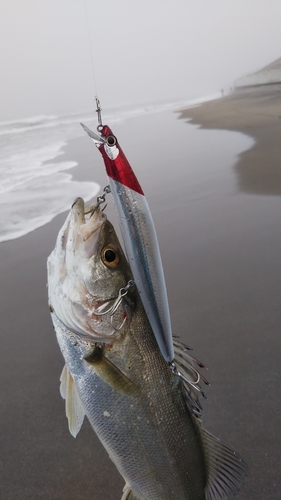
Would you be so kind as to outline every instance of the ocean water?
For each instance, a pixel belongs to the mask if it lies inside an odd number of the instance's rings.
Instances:
[[[96,114],[93,109],[91,112],[83,112],[62,116],[39,116],[4,122],[0,122],[0,238],[0,242],[14,239],[22,236],[49,222],[58,214],[68,209],[78,192],[87,201],[96,195],[101,187],[94,181],[80,182],[72,178],[71,169],[78,164],[74,161],[65,161],[62,156],[68,141],[84,134],[79,122],[96,124]],[[183,102],[165,103],[116,107],[109,109],[103,109],[103,119],[112,124],[135,117],[175,110],[219,97],[219,93],[195,100],[188,100]]]

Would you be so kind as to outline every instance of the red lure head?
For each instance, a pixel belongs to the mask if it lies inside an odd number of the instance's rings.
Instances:
[[[113,133],[111,129],[106,125],[105,125],[101,127],[99,127],[99,131],[100,131],[102,136],[104,139],[108,138],[108,136],[112,135],[113,137]],[[117,140],[116,137],[115,139]]]
[[[116,138],[113,134],[110,128],[106,125],[99,128],[103,139],[105,140],[105,144],[102,144],[99,149],[103,157],[107,173],[108,176],[114,180],[135,191],[144,196],[144,194],[140,185],[133,171]]]

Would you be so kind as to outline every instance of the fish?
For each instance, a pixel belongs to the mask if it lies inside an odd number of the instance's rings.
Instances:
[[[190,355],[188,348],[177,339],[173,339],[177,372],[172,371],[162,355],[133,279],[131,268],[112,225],[98,203],[86,208],[82,198],[77,197],[58,235],[55,247],[47,260],[49,308],[58,343],[65,362],[60,381],[60,392],[65,401],[65,408],[70,433],[76,437],[86,416],[94,430],[125,482],[121,500],[228,500],[239,491],[248,472],[247,465],[239,455],[202,427],[201,397],[203,393],[201,383],[207,381],[198,371],[205,366]]]
[[[101,135],[97,134],[81,123],[84,129],[101,152],[108,177],[109,184],[117,214],[126,252],[130,263],[135,283],[141,296],[142,301],[164,359],[172,365],[174,358],[174,352],[172,336],[172,331],[166,286],[160,251],[155,228],[152,217],[146,198],[138,180],[122,149],[116,137],[107,125],[100,125],[98,129]]]

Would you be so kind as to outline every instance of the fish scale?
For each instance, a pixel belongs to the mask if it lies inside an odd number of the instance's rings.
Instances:
[[[129,397],[124,393],[118,396],[114,388],[114,379],[111,386],[103,381],[96,373],[93,365],[89,364],[84,358],[93,347],[87,343],[73,341],[73,335],[66,337],[65,330],[56,335],[67,364],[70,368],[89,421],[123,477],[132,488],[141,492],[146,500],[170,500],[175,495],[180,500],[188,498],[203,500],[202,487],[204,483],[204,458],[198,443],[200,438],[196,431],[194,433],[195,424],[187,413],[185,403],[179,387],[180,381],[174,377],[159,352],[153,333],[148,336],[147,329],[151,329],[141,305],[139,304],[129,330],[126,334],[126,341],[121,348],[105,350],[105,356],[137,385],[135,389]],[[190,455],[190,460],[187,460],[186,453],[188,446],[194,450],[198,449],[200,453]],[[128,358],[127,353],[135,349],[140,354],[132,360]],[[179,487],[182,483],[182,491]]]

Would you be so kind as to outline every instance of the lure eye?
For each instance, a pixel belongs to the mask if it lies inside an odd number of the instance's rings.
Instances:
[[[108,267],[112,268],[116,268],[119,263],[120,259],[120,257],[118,251],[114,248],[110,246],[107,246],[102,250],[101,257],[103,263]]]
[[[112,147],[113,146],[117,143],[117,141],[115,137],[116,136],[110,135],[106,138],[106,144],[107,142],[108,146]]]

